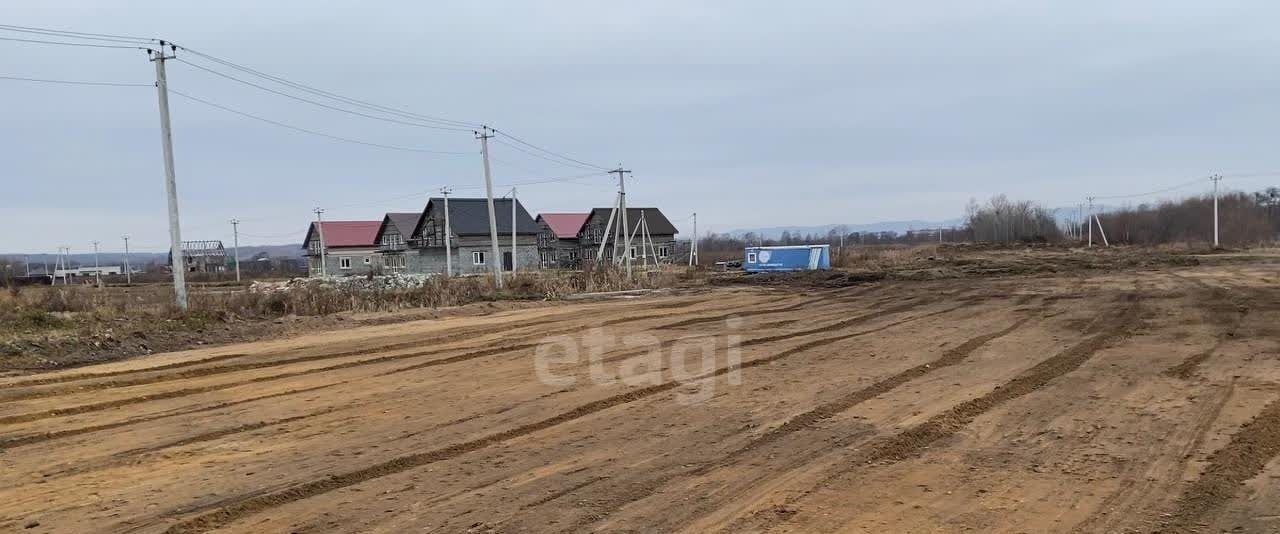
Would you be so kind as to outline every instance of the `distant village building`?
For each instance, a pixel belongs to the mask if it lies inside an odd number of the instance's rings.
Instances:
[[[539,269],[540,265],[537,244],[538,227],[531,216],[519,202],[515,200],[515,214],[516,244],[514,258],[511,245],[512,233],[512,199],[495,199],[494,203],[500,258],[493,258],[487,200],[483,198],[449,198],[449,223],[451,233],[451,244],[453,274],[488,273],[494,261],[498,261],[504,270],[512,270],[513,261],[519,270]],[[403,214],[388,214],[380,225],[375,237],[384,255],[403,258],[404,266],[396,269],[412,273],[441,274],[446,272],[444,198],[431,198],[415,222],[412,231],[404,233],[409,218]],[[397,234],[402,238],[407,235],[404,245],[400,245]]]
[[[679,232],[659,209],[651,207],[629,208],[627,210],[627,233],[631,241],[630,254],[634,265],[637,260],[663,263],[670,262],[676,245],[675,236]],[[602,242],[604,244],[603,261],[607,263],[613,261],[616,230],[620,225],[620,215],[606,236],[605,230],[609,225],[609,220],[614,208],[595,208],[589,214],[578,235],[580,250],[580,257],[586,262],[594,262]],[[646,243],[642,248],[640,228],[643,221],[648,230],[647,241],[652,241],[652,248]],[[626,243],[625,236],[621,241]]]
[[[183,260],[185,264],[185,271],[191,273],[218,273],[227,271],[227,255],[221,240],[199,240],[197,241],[185,241],[181,242]],[[170,253],[167,263],[173,269],[172,253]]]
[[[389,272],[407,272],[409,267],[409,254],[408,241],[417,227],[423,215],[420,211],[410,213],[387,213],[380,225],[375,236],[384,269]]]
[[[319,276],[323,273],[332,276],[362,275],[379,272],[382,266],[376,239],[382,221],[325,221],[311,223],[304,240],[305,254],[308,258],[308,276]]]
[[[580,247],[578,235],[591,213],[543,213],[538,215],[536,222],[539,226],[538,249],[541,266],[545,268],[574,268],[580,265]]]

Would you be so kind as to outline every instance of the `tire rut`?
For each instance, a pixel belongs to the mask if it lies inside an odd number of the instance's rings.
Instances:
[[[724,367],[685,381],[674,380],[634,390],[584,404],[555,416],[465,442],[426,452],[398,457],[369,467],[295,485],[283,490],[226,501],[189,511],[193,513],[212,508],[216,510],[173,524],[166,532],[170,534],[200,533],[220,528],[240,519],[267,510],[375,479],[396,474],[426,465],[443,461],[579,419],[618,406],[627,404],[675,389],[688,383],[718,377],[733,371],[761,366],[828,344],[882,330],[883,327],[809,341],[771,355]],[[925,298],[920,301],[866,314],[830,325],[801,332],[751,340],[757,344],[830,331],[923,305]]]
[[[1103,330],[1039,363],[984,395],[959,404],[923,422],[897,434],[872,442],[851,458],[844,469],[840,469],[824,478],[812,490],[801,494],[800,498],[834,482],[861,466],[895,463],[911,458],[923,452],[936,442],[953,436],[978,417],[995,408],[1043,388],[1053,380],[1077,369],[1108,345],[1128,336],[1131,329],[1140,323],[1140,311],[1137,294],[1128,294],[1125,299],[1131,301]],[[765,530],[790,520],[795,514],[791,513],[779,514],[773,509],[763,509],[744,517],[723,530],[731,532],[746,530]],[[787,500],[793,505],[800,499],[794,497]],[[1276,415],[1280,418],[1280,405]]]
[[[489,325],[465,328],[446,332],[442,335],[430,336],[413,340],[305,357],[267,362],[255,362],[246,366],[229,366],[210,368],[231,371],[269,367],[265,364],[285,365],[328,358],[337,358],[373,354],[416,347],[428,343],[445,343],[487,332],[495,333],[503,329],[526,328],[560,322],[580,315],[580,311],[571,311],[516,325]],[[187,361],[177,362],[151,367],[100,373],[88,373],[40,378],[5,384],[6,389],[46,385],[164,371],[214,363],[251,356],[244,353],[234,353]],[[697,299],[686,302],[666,303],[648,307],[665,310],[689,307],[707,302],[714,299]],[[642,316],[630,316],[604,322],[605,325],[618,324],[665,316],[667,314],[653,314]],[[299,349],[254,355],[263,358],[282,357],[317,348],[306,347]],[[195,374],[173,374],[175,380],[205,375]],[[131,381],[107,387],[120,387],[148,383]],[[4,401],[20,399],[7,397]],[[83,387],[74,390],[87,389]]]
[[[1019,329],[1033,318],[1028,317],[1017,321],[1007,328],[972,338],[944,352],[942,356],[927,363],[921,364],[888,377],[791,418],[784,423],[715,461],[683,472],[680,477],[698,477],[733,464],[747,454],[776,442],[787,436],[813,427],[861,403],[893,390],[910,381],[942,368],[959,364],[980,347],[994,340],[1005,336]],[[594,510],[591,521],[575,525],[567,531],[581,530],[591,523],[596,523],[627,505],[652,496],[664,484],[677,477],[665,477],[629,489],[624,499],[608,503],[606,508]],[[880,329],[960,309],[962,305],[887,325]],[[723,500],[734,496],[718,493],[716,498]],[[855,438],[864,438],[870,430],[857,434]],[[847,439],[831,445],[835,447],[842,446]]]
[[[430,343],[450,342],[473,335],[477,332],[491,332],[495,327],[481,327],[468,332],[451,333],[446,335],[384,345],[378,347],[312,355],[278,360],[257,361],[240,364],[194,369],[156,376],[151,376],[128,380],[113,380],[64,388],[23,392],[2,396],[0,403],[51,397],[67,394],[152,384],[205,377],[241,371],[261,369],[356,356],[369,355],[415,347]],[[247,356],[243,354],[236,354],[204,359],[192,362],[180,362],[152,368],[120,371],[110,373],[77,375],[16,383],[5,387],[10,390],[21,386],[44,385],[72,381],[167,370],[208,363],[215,359],[219,361]],[[371,359],[362,361],[377,363],[399,359],[426,356],[464,350],[469,347],[451,347]],[[625,317],[604,321],[601,325],[614,325],[663,317],[668,314],[661,313]],[[534,339],[554,334],[575,331],[582,327],[567,327],[557,330],[540,332],[526,336],[520,339]],[[521,324],[510,328],[528,328],[563,321],[563,315],[557,318]],[[493,342],[477,345],[483,347]]]
[[[184,410],[133,418],[112,423],[64,430],[32,434],[0,440],[0,451],[33,444],[100,431],[104,431],[163,419],[217,410],[258,401],[311,392],[347,384],[348,380],[311,387],[291,390],[226,402]]]
[[[1280,400],[1274,400],[1268,404],[1251,420],[1240,427],[1227,444],[1210,455],[1201,476],[1187,487],[1176,502],[1172,511],[1153,532],[1165,533],[1190,533],[1204,530],[1204,523],[1212,519],[1239,493],[1243,483],[1259,475],[1270,461],[1280,454]]]
[[[88,413],[159,400],[166,400],[228,389],[235,387],[389,362],[435,355],[459,350],[452,348],[386,356],[344,363],[318,368],[258,377],[237,381],[183,389],[134,397],[15,415],[0,417],[0,426],[26,423],[49,418]],[[457,355],[398,368],[374,375],[378,377],[443,365],[457,363],[507,352],[514,352],[536,348],[540,343],[518,343],[476,350]],[[743,347],[838,329],[870,320],[883,315],[905,311],[931,301],[923,299],[918,301],[891,307],[832,324],[807,330],[744,341]],[[582,330],[580,325],[553,331],[547,331],[525,337],[520,340],[536,339],[541,340],[550,335]],[[655,318],[647,315],[619,318],[611,324]],[[146,381],[136,385],[152,384],[156,381]]]

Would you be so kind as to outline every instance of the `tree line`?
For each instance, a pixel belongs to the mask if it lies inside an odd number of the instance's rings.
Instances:
[[[1213,242],[1213,194],[1151,204],[1144,204],[1099,214],[1098,219],[1110,242],[1115,243],[1145,245],[1185,242]],[[1273,187],[1255,193],[1233,192],[1220,195],[1218,201],[1220,243],[1232,245],[1247,245],[1275,241],[1280,231],[1280,188]]]

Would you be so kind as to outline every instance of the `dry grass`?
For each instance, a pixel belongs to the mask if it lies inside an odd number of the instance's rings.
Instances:
[[[843,253],[833,253],[832,267],[865,270],[884,270],[916,263],[922,259],[936,257],[940,254],[938,245],[932,244],[923,245],[875,245],[846,247]]]

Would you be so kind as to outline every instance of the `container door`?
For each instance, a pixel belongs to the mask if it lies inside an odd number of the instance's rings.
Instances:
[[[813,247],[809,249],[808,268],[810,270],[814,270],[818,269],[822,249],[819,247]]]

